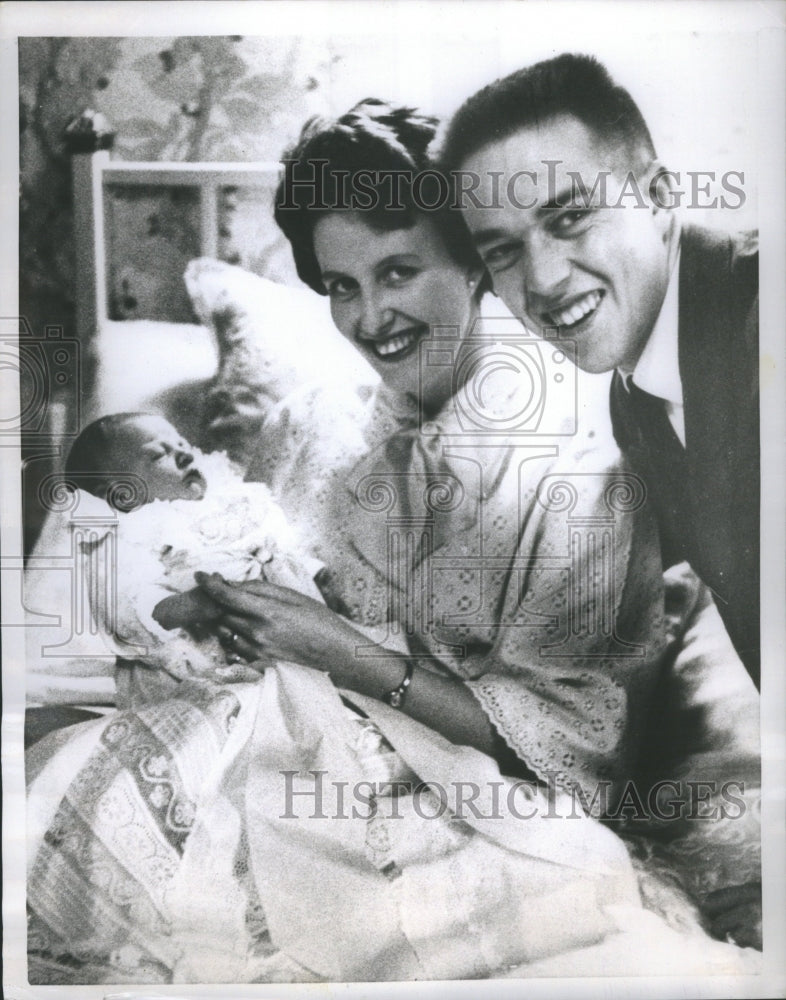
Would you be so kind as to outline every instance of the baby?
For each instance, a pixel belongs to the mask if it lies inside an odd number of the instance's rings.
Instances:
[[[80,502],[103,510],[111,524],[111,509],[116,512],[117,557],[113,567],[117,581],[96,579],[90,589],[92,614],[121,660],[116,675],[119,705],[163,696],[180,680],[209,673],[226,665],[226,654],[212,631],[223,612],[194,582],[194,571],[219,572],[229,581],[267,580],[321,600],[314,578],[322,565],[311,558],[264,484],[245,483],[224,454],[203,454],[187,443],[173,426],[161,417],[142,413],[123,413],[104,417],[87,426],[73,445],[66,463],[66,476],[83,491]],[[100,546],[111,555],[110,528],[82,546],[84,552],[95,555]],[[94,575],[106,572],[107,559],[93,558],[87,561]],[[105,599],[107,593],[116,593],[116,601]]]

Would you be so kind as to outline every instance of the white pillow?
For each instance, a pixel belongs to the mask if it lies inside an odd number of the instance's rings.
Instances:
[[[237,267],[211,258],[202,258],[189,262],[184,277],[196,316],[215,335],[219,356],[218,372],[208,397],[206,419],[206,446],[227,450],[233,459],[244,465],[271,408],[291,392],[307,384],[341,383],[349,391],[378,384],[378,377],[359,353],[342,337],[331,320],[328,300],[310,291],[278,284]]]

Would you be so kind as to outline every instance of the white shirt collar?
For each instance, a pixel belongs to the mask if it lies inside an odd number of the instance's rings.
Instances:
[[[683,407],[682,385],[679,370],[678,343],[679,311],[679,271],[681,254],[678,249],[663,302],[655,324],[633,372],[621,372],[627,388],[631,379],[640,388],[674,406]]]

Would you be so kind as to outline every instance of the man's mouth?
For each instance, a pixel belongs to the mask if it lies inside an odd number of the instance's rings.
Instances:
[[[384,362],[396,362],[410,355],[415,349],[419,341],[429,334],[429,327],[425,324],[421,324],[398,332],[383,340],[363,340],[364,347]]]
[[[569,331],[577,327],[595,314],[603,298],[605,293],[599,290],[594,290],[569,303],[569,305],[543,313],[544,325],[552,327],[558,327],[562,330]]]

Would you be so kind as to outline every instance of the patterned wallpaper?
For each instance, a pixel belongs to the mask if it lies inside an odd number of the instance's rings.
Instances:
[[[73,319],[70,165],[62,134],[69,120],[88,106],[106,115],[116,134],[114,160],[196,160],[233,161],[275,160],[309,115],[323,109],[322,82],[336,58],[323,47],[293,39],[226,37],[132,38],[23,38],[19,42],[21,154],[20,256],[22,310],[34,331],[51,322],[71,328]],[[240,262],[242,256],[227,237],[223,256]],[[136,290],[129,290],[124,313],[119,293],[117,314],[135,314],[128,307]],[[154,227],[164,213],[151,211],[142,214]],[[176,233],[172,243],[188,255],[182,232]]]

